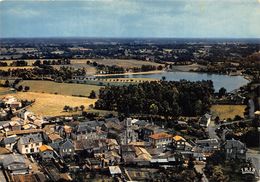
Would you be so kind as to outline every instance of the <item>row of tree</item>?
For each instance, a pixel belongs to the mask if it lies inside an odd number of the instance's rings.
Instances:
[[[148,114],[168,116],[178,116],[182,115],[189,116],[196,116],[204,113],[209,110],[211,97],[214,92],[213,85],[213,81],[204,81],[192,82],[184,80],[178,82],[171,81],[169,82],[164,81],[158,82],[145,82],[137,85],[119,86],[109,86],[100,89],[100,93],[98,101],[95,104],[95,108],[100,109],[111,110],[115,110],[121,113],[128,114]]]

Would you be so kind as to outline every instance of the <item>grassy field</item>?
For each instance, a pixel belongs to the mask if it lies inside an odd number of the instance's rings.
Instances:
[[[244,113],[246,106],[244,105],[212,105],[211,110],[211,111],[214,117],[215,116],[219,116],[221,120],[230,118],[232,119],[237,115],[242,116],[240,117],[244,117]]]
[[[10,69],[12,70],[15,69],[32,69],[35,67],[31,66],[17,66],[19,67],[11,66],[6,66],[4,67],[0,67],[0,70],[6,71]]]
[[[132,60],[116,59],[88,59],[93,62],[94,62],[94,61],[100,64],[109,65],[107,66],[115,65],[120,66],[125,68],[140,67],[143,65],[150,65],[159,66],[160,64],[152,62],[146,61],[142,61],[131,59]]]
[[[71,95],[78,96],[89,96],[90,93],[93,89],[97,95],[100,88],[100,86],[92,85],[80,84],[64,83],[60,83],[49,81],[30,80],[26,80],[19,83],[19,85],[25,86],[29,86],[31,92],[48,93],[53,94],[68,95],[73,96]]]
[[[63,112],[63,109],[65,105],[67,105],[73,107],[84,105],[86,109],[87,109],[90,104],[94,104],[96,101],[96,99],[90,99],[81,97],[77,97],[61,95],[49,94],[45,93],[25,92],[19,92],[15,94],[10,94],[8,95],[13,95],[19,99],[26,100],[24,99],[31,100],[35,100],[36,102],[30,107],[28,109],[36,114],[44,116],[53,116],[66,115],[70,115],[73,113],[69,112]]]

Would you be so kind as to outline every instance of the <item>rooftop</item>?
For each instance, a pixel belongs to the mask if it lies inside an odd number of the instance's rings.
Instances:
[[[162,133],[157,133],[149,136],[150,138],[155,139],[169,138],[170,138],[173,136],[164,132],[160,132]]]

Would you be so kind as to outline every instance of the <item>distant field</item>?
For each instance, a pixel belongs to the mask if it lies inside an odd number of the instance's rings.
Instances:
[[[200,68],[204,68],[205,66],[194,63],[195,64],[185,65],[174,65],[172,69],[175,71],[182,71],[187,72],[191,70],[196,70]]]
[[[83,105],[84,105],[86,109],[87,109],[90,104],[94,104],[96,101],[96,99],[91,99],[80,97],[67,96],[43,93],[27,92],[19,92],[15,94],[11,94],[20,99],[34,100],[35,99],[36,101],[32,106],[27,109],[37,114],[45,116],[53,116],[66,115],[70,115],[73,113],[69,112],[63,112],[64,105],[68,105],[72,107]]]
[[[92,85],[81,84],[63,83],[58,83],[50,81],[27,80],[19,83],[20,85],[24,86],[28,86],[30,87],[30,91],[34,92],[38,92],[42,93],[42,92],[46,93],[50,93],[52,94],[56,93],[62,95],[70,95],[70,96],[74,95],[79,96],[77,95],[88,96],[93,89],[98,95],[98,92],[100,88],[100,86]]]
[[[9,69],[13,70],[14,69],[32,69],[35,67],[31,66],[17,66],[19,67],[11,66],[6,66],[4,67],[0,67],[0,70],[7,71]]]
[[[242,116],[240,117],[244,117],[244,111],[246,107],[245,105],[212,105],[211,110],[211,111],[214,117],[215,116],[219,116],[221,120],[230,118],[232,119],[237,115]]]
[[[132,60],[116,59],[89,59],[89,60],[94,62],[94,61],[100,64],[109,65],[107,66],[115,65],[120,66],[125,68],[140,67],[143,65],[150,65],[159,66],[160,64],[148,61],[142,61],[131,59]]]

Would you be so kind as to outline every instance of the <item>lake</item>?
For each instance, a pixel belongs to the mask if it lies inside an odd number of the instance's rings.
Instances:
[[[250,81],[246,80],[243,76],[234,76],[215,74],[202,73],[194,72],[180,72],[176,71],[174,72],[166,72],[150,74],[136,74],[109,76],[107,77],[112,78],[147,78],[160,79],[164,76],[165,76],[167,81],[178,81],[182,79],[185,79],[191,81],[212,80],[213,82],[215,91],[217,91],[222,87],[226,88],[228,92],[232,91],[239,88],[240,87],[247,84]]]

